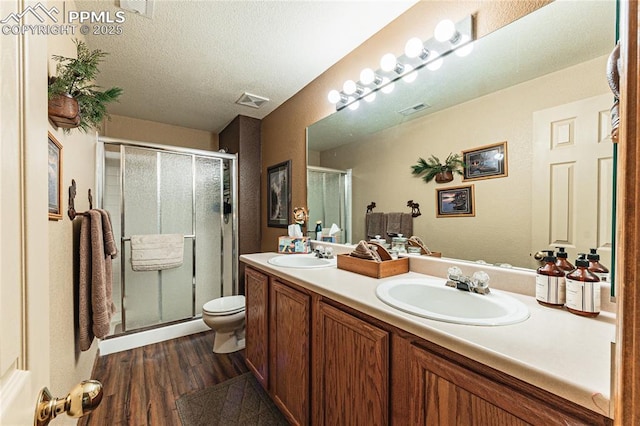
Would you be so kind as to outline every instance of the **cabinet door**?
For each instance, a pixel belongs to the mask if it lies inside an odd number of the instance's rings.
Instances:
[[[574,417],[558,410],[542,401],[513,387],[492,380],[457,364],[448,361],[432,353],[417,347],[411,347],[412,368],[411,424],[440,426],[477,425],[563,425],[606,424],[606,419],[595,413],[581,417]]]
[[[309,350],[310,332],[310,296],[294,289],[274,279],[271,284],[270,302],[271,306],[270,332],[271,346],[271,393],[275,401],[292,424],[309,424],[310,400],[309,396],[310,360]]]
[[[389,416],[388,403],[389,373],[389,338],[388,333],[325,303],[320,302],[314,332],[314,412],[317,425],[387,425]]]
[[[269,289],[268,276],[258,272],[250,268],[246,268],[245,277],[246,319],[246,347],[245,352],[246,362],[248,366],[265,389],[269,388],[268,387],[268,299]]]

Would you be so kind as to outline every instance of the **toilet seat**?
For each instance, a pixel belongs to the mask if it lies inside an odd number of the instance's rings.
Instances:
[[[245,295],[236,295],[234,296],[227,296],[214,299],[204,304],[202,309],[203,313],[211,315],[231,315],[245,310]]]

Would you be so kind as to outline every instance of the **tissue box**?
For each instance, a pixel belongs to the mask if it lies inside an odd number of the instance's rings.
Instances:
[[[309,237],[296,237],[282,236],[278,238],[278,253],[310,253],[310,242]]]

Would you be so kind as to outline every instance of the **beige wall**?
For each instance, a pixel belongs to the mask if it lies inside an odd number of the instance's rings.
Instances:
[[[475,14],[476,32],[478,37],[485,35],[540,7],[549,1],[533,1],[463,1],[459,2],[443,1],[421,1],[349,54],[262,120],[262,173],[263,177],[261,210],[262,224],[262,251],[275,251],[277,237],[283,233],[282,228],[271,228],[266,226],[266,186],[263,181],[269,166],[291,159],[292,165],[292,208],[298,206],[306,206],[306,127],[334,112],[334,108],[326,99],[327,94],[331,89],[342,86],[344,80],[359,75],[361,69],[378,63],[380,57],[388,51],[401,52],[407,39],[416,36],[426,39],[431,36],[436,25],[441,19],[448,18],[456,21],[469,14]]]
[[[66,136],[61,129],[56,130],[49,122],[49,130],[63,146],[62,187],[62,202],[63,216],[62,220],[49,222],[49,282],[50,304],[49,324],[50,334],[50,362],[51,368],[49,388],[55,396],[65,395],[73,386],[83,380],[91,378],[91,373],[97,350],[97,340],[87,352],[80,352],[76,343],[76,334],[77,310],[75,302],[77,261],[73,227],[78,226],[79,219],[72,222],[66,214],[68,203],[68,188],[71,183],[71,179],[75,179],[77,185],[76,210],[81,211],[88,209],[87,191],[90,187],[95,193],[94,182],[95,167],[94,158],[96,133],[85,134],[75,129]],[[61,36],[49,36],[47,40],[48,44],[48,71],[50,75],[55,73],[55,63],[50,59],[52,55],[75,57],[76,49],[71,37]],[[75,420],[66,416],[61,416],[55,421],[59,424],[76,424]],[[61,8],[63,3],[53,3]],[[42,93],[43,100],[47,94]],[[47,78],[44,74],[40,78]],[[67,4],[69,8],[75,7]]]
[[[367,135],[366,139],[321,154],[321,166],[340,169],[353,168],[353,241],[364,238],[366,206],[373,200],[377,205],[376,211],[389,212],[396,211],[409,212],[406,202],[411,199],[419,203],[422,215],[414,220],[414,234],[422,237],[431,249],[443,252],[444,256],[472,260],[482,259],[490,263],[503,262],[531,268],[537,264],[530,258],[532,210],[531,199],[532,163],[533,112],[609,92],[603,71],[607,60],[605,56],[459,105],[436,113],[415,119],[372,135]],[[432,154],[443,160],[451,152],[458,152],[507,140],[508,152],[508,177],[462,182],[462,177],[457,175],[452,183],[440,186],[433,181],[426,185],[421,178],[412,176],[410,166],[417,163],[418,157],[428,158]],[[473,184],[475,191],[475,217],[453,218],[436,218],[435,188]]]
[[[218,134],[206,131],[171,125],[157,122],[116,115],[111,115],[110,119],[105,121],[99,134],[109,137],[137,141],[184,147],[214,151],[218,151]]]

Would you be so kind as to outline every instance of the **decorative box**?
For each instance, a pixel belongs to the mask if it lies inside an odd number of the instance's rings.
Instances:
[[[278,238],[278,253],[286,253],[305,254],[311,252],[310,247],[310,242],[309,237],[296,237],[282,236]]]
[[[337,267],[341,269],[375,278],[383,278],[409,272],[409,257],[404,257],[394,260],[387,260],[380,262],[358,258],[345,254],[336,255],[337,259]]]

